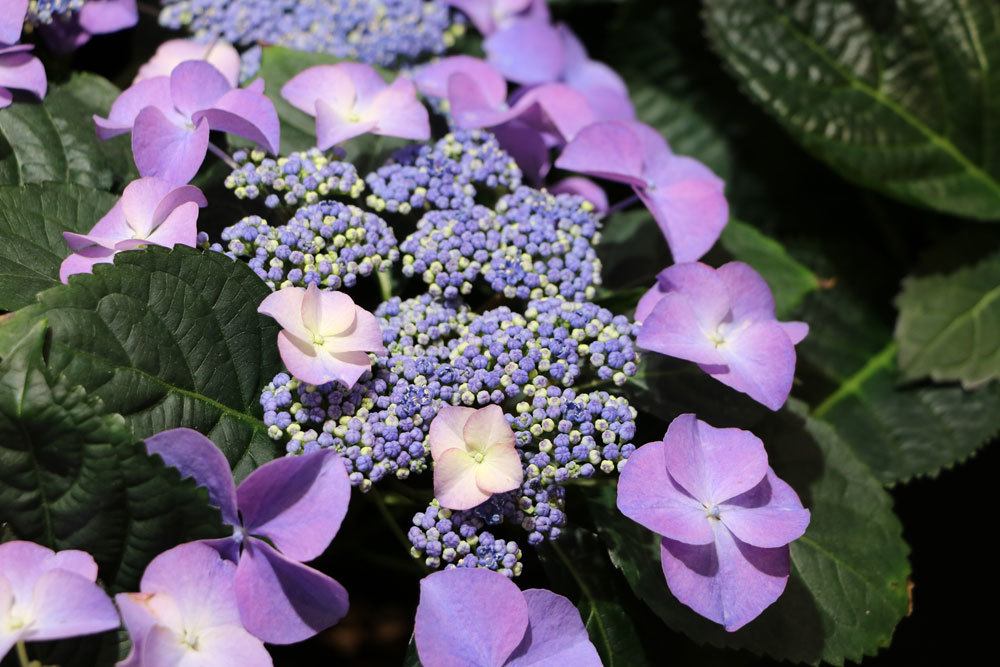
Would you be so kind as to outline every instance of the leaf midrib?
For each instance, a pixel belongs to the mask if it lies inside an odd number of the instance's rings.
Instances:
[[[865,382],[881,370],[887,367],[896,354],[897,346],[894,341],[890,341],[885,347],[873,356],[858,370],[840,383],[839,387],[812,411],[814,417],[821,418],[827,413],[838,403],[846,397],[857,393]]]
[[[983,310],[1000,297],[1000,285],[987,292],[970,308],[956,317],[927,341],[910,360],[908,365],[915,366],[937,345],[941,338],[950,333],[962,322],[966,320],[975,321]]]

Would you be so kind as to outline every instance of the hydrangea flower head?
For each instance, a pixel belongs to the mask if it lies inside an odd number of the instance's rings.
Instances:
[[[641,325],[637,340],[638,347],[697,363],[709,375],[774,410],[779,409],[786,401],[792,386],[796,360],[795,347],[808,333],[808,325],[801,322],[778,322],[775,317],[775,305],[769,286],[758,273],[742,262],[730,262],[717,269],[698,263],[677,264],[660,272],[655,285],[640,300],[634,317]]]
[[[29,0],[8,0],[5,9],[0,15],[0,45],[5,44],[13,44],[19,40],[23,27],[28,8]]]
[[[420,598],[415,620],[414,637],[421,663],[427,667],[491,667],[565,664],[575,667],[598,667],[602,664],[596,649],[590,641],[577,608],[566,598],[543,589],[529,589],[522,592],[512,581],[500,574],[483,569],[455,568],[431,574],[420,581]]]
[[[371,313],[357,306],[351,298],[344,293],[319,289],[314,282],[306,288],[286,287],[267,296],[258,308],[258,312],[273,317],[283,328],[278,337],[279,352],[286,367],[297,378],[311,384],[318,385],[337,380],[350,389],[372,365],[368,352],[381,353],[385,350],[378,321]]]
[[[62,234],[73,253],[62,262],[60,269],[60,280],[65,283],[71,275],[90,272],[95,264],[111,262],[117,252],[140,248],[149,244],[170,247],[178,244],[194,247],[197,239],[197,227],[198,209],[207,203],[201,191],[193,186],[175,186],[166,180],[150,177],[135,180],[126,187],[119,201],[86,235],[67,232]]]
[[[237,567],[208,545],[199,541],[180,545],[159,555],[148,564],[140,583],[140,593],[120,593],[115,597],[132,641],[130,653],[117,667],[173,667],[177,665],[210,665],[237,664],[249,667],[270,667],[272,661],[261,640],[249,633],[242,625],[236,594]]]
[[[353,137],[368,133],[414,140],[426,140],[431,136],[427,109],[417,99],[415,86],[408,78],[400,77],[388,85],[375,69],[368,65],[356,63],[340,63],[335,65],[320,65],[308,68],[291,79],[282,87],[281,94],[293,106],[316,118],[317,148],[324,150]]]
[[[565,148],[555,164],[560,168],[631,185],[655,218],[668,243],[675,262],[696,261],[714,245],[728,220],[728,204],[723,193],[724,183],[704,165],[692,158],[674,155],[660,135],[653,129],[640,123],[627,121],[605,121],[592,124],[579,132]]]
[[[434,463],[435,496],[445,508],[460,510],[470,509],[485,502],[493,495],[518,488],[523,480],[523,473],[512,430],[499,406],[491,405],[477,410],[458,406],[443,406],[431,423],[428,438]]]
[[[621,513],[662,536],[661,557],[667,585],[678,600],[732,632],[754,619],[783,593],[790,569],[788,544],[804,534],[810,518],[793,489],[771,471],[762,442],[749,432],[738,429],[716,429],[686,413],[673,420],[662,442],[648,443],[633,452],[620,477],[617,504]]]
[[[47,77],[42,63],[30,53],[34,47],[30,45],[24,45],[4,46],[0,43],[0,109],[7,107],[13,102],[13,95],[12,90],[24,90],[32,93],[39,98],[44,98],[47,91]]]
[[[207,44],[188,39],[173,39],[161,43],[152,58],[139,68],[133,84],[159,76],[170,76],[176,66],[188,60],[203,60],[215,67],[226,79],[234,87],[239,83],[241,64],[240,55],[232,45],[222,40],[217,40]]]
[[[234,88],[224,74],[206,61],[186,61],[174,68],[169,76],[158,76],[138,82],[122,93],[112,105],[108,118],[94,117],[99,136],[104,140],[131,131],[134,160],[142,176],[156,176],[179,183],[186,183],[196,174],[207,152],[210,130],[228,132],[255,142],[273,153],[277,152],[280,132],[278,117],[272,102],[263,95],[264,82],[258,79],[246,88]]]
[[[145,440],[148,452],[161,456],[165,463],[207,489],[210,502],[220,509],[223,520],[235,529],[231,537],[207,542],[236,565],[233,585],[240,619],[249,632],[268,643],[282,644],[299,642],[338,622],[348,610],[348,595],[342,586],[330,577],[302,563],[317,558],[334,538],[348,509],[350,486],[342,459],[329,449],[301,456],[276,459],[256,469],[236,489],[226,458],[206,436],[184,428],[165,431]]]
[[[96,583],[98,568],[93,558],[85,552],[74,550],[55,551],[28,541],[10,541],[0,545],[0,659],[19,641],[45,641],[103,632],[119,627],[119,617],[110,599]]]

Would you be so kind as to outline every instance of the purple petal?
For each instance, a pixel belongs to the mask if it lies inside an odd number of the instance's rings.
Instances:
[[[165,594],[173,600],[181,619],[185,619],[202,627],[214,625],[234,625],[240,623],[240,612],[237,606],[235,585],[237,573],[236,564],[222,558],[218,552],[210,546],[201,542],[188,542],[162,553],[151,561],[143,575],[140,585],[141,593]]]
[[[144,593],[121,593],[115,596],[115,601],[131,641],[131,646],[128,655],[121,661],[116,663],[116,667],[142,667],[141,660],[142,646],[149,631],[159,620],[148,603],[152,596]]]
[[[560,181],[550,188],[551,194],[568,194],[581,196],[592,204],[596,212],[605,212],[608,208],[608,202],[607,195],[601,187],[589,179],[582,177],[569,177]]]
[[[112,105],[107,119],[94,116],[98,136],[105,140],[129,131],[133,126],[139,113],[147,107],[157,107],[169,117],[177,122],[184,121],[175,111],[170,101],[170,79],[166,77],[157,77],[139,82],[122,92]]]
[[[32,542],[16,540],[0,544],[0,576],[6,578],[15,597],[26,599],[30,597],[36,581],[45,573],[54,570],[65,570],[92,582],[96,580],[97,567],[92,557],[84,551],[68,550],[57,552]]]
[[[138,11],[137,0],[89,0],[79,11],[78,19],[80,27],[86,32],[94,35],[115,32],[135,26],[138,22]]]
[[[551,167],[549,149],[541,132],[518,121],[514,120],[492,128],[491,130],[503,149],[513,158],[522,171],[526,180],[539,185]]]
[[[344,462],[334,450],[321,450],[309,454],[276,459],[258,468],[243,481],[237,490],[238,505],[247,533],[266,537],[285,555],[298,561],[309,561],[319,556],[333,540],[347,512],[351,489]]]
[[[236,527],[240,522],[237,512],[236,489],[228,462],[222,453],[211,440],[196,431],[185,428],[175,428],[156,434],[144,440],[147,452],[161,456],[165,464],[178,470],[183,478],[192,478],[196,484],[205,488],[208,492],[210,502],[220,509],[224,521]]]
[[[525,636],[529,623],[527,601],[516,585],[503,575],[486,569],[457,568],[433,573],[420,581],[420,598],[415,619],[414,636],[421,663],[426,667],[466,667],[470,665],[489,667],[504,665]]]
[[[476,82],[486,98],[492,102],[490,106],[495,107],[503,103],[507,95],[507,84],[503,77],[494,67],[484,60],[464,55],[458,55],[441,59],[418,69],[413,76],[413,80],[420,93],[426,97],[445,98],[449,97],[449,79],[456,74],[464,74]]]
[[[492,34],[499,26],[508,22],[515,16],[525,11],[534,4],[546,5],[544,1],[538,2],[534,0],[445,0],[446,4],[450,5],[465,13],[479,32],[484,36]],[[547,19],[547,11],[543,16]]]
[[[810,521],[810,512],[806,510],[793,489],[769,470],[767,476],[756,487],[728,501],[721,506],[720,520],[741,541],[757,547],[774,548],[786,545],[803,535]]]
[[[796,359],[794,345],[780,324],[774,321],[764,321],[751,324],[737,333],[726,337],[726,343],[719,348],[724,362],[719,366],[710,362],[701,366],[703,370],[722,383],[748,395],[758,402],[773,410],[779,410],[787,399],[792,385]]]
[[[120,624],[119,616],[110,598],[98,585],[74,572],[55,568],[41,575],[34,585],[32,600],[32,623],[24,638],[33,641],[44,641],[98,633],[117,628]]]
[[[413,82],[400,76],[389,86],[378,92],[371,100],[369,109],[365,113],[366,118],[376,121],[373,133],[381,135],[421,141],[430,139],[430,130],[429,115],[426,108],[418,99]]]
[[[657,300],[649,313],[640,313],[641,325],[636,341],[639,348],[703,364],[722,364],[725,358],[713,338],[716,327],[711,325],[710,308],[713,304],[703,302],[679,292],[667,292]],[[654,300],[651,296],[643,305],[644,310]]]
[[[9,0],[7,4],[8,5],[0,15],[0,44],[13,44],[19,40],[24,24],[28,6],[28,0]]]
[[[555,165],[559,168],[610,180],[636,185],[644,185],[644,148],[638,136],[628,124],[616,121],[607,121],[593,124],[581,130],[563,150]]]
[[[738,542],[725,527],[717,523],[716,543],[706,545],[689,545],[664,538],[661,543],[661,557],[664,574],[669,588],[677,599],[701,615],[724,626],[727,631],[735,631],[755,618],[780,597],[786,585],[790,568],[788,547],[764,549]]]
[[[0,87],[29,91],[41,99],[45,96],[47,89],[47,80],[45,71],[41,62],[26,50],[12,51],[8,49],[6,53],[0,54]]]
[[[193,131],[173,124],[160,110],[154,107],[146,107],[136,118],[132,136],[132,148],[136,165],[141,176],[156,176],[172,183],[180,184],[187,183],[196,175],[206,155],[209,139],[209,127],[206,121],[200,122]]]
[[[102,263],[109,263],[113,261],[115,250],[97,246],[91,246],[75,252],[64,259],[60,266],[59,278],[62,283],[67,284],[70,276],[83,273],[91,273],[95,265]]]
[[[790,322],[779,322],[779,324],[794,345],[796,345],[802,341],[809,334],[809,326],[806,322],[792,321]]]
[[[562,40],[558,31],[546,21],[528,18],[514,20],[506,27],[491,35],[482,43],[489,61],[509,80],[526,85],[531,85],[552,82],[558,79],[564,67],[564,60]]]
[[[232,86],[223,74],[208,62],[197,60],[183,62],[174,69],[170,76],[170,87],[172,103],[178,111],[197,122],[193,117],[196,112],[206,110],[215,106],[226,93],[230,92]]]
[[[192,202],[188,202],[175,209],[145,240],[148,243],[170,248],[176,245],[184,245],[190,247],[197,247],[197,235],[198,205]]]
[[[770,288],[761,275],[746,263],[735,261],[722,265],[715,271],[721,280],[730,296],[733,319],[738,321],[743,319],[760,320],[773,320],[775,316],[775,302]]]
[[[190,648],[184,642],[185,637],[179,636],[165,626],[157,626],[151,629],[145,638],[142,646],[141,663],[143,667],[238,665],[242,667],[270,667],[273,663],[270,655],[261,641],[237,625],[227,625],[200,630],[197,635],[197,649]]]
[[[464,73],[455,73],[448,81],[448,98],[450,110],[457,126],[464,129],[490,127],[505,123],[517,114],[506,108],[504,98],[495,98],[473,77]]]
[[[532,114],[524,112],[536,106],[541,112],[540,124],[536,125],[537,129],[550,131],[559,136],[563,143],[568,143],[584,128],[592,124],[596,119],[585,97],[580,93],[565,84],[551,83],[532,88],[519,97],[514,106],[514,111],[524,117],[525,122],[532,124]]]
[[[281,96],[293,106],[311,116],[317,116],[316,104],[317,100],[324,99],[336,108],[349,108],[354,104],[355,96],[353,85],[346,72],[335,65],[319,65],[304,70],[286,82],[281,90]]]
[[[152,218],[153,227],[158,226],[178,208],[189,203],[194,203],[198,207],[207,207],[207,201],[201,190],[194,186],[185,185],[170,189],[159,201],[155,206]]]
[[[373,131],[377,124],[375,120],[353,121],[344,118],[330,105],[323,100],[317,100],[315,104],[317,147],[322,150],[326,150],[351,138]]]
[[[241,63],[239,54],[233,46],[221,40],[216,40],[208,44],[200,43],[190,39],[173,39],[162,43],[152,58],[140,68],[133,83],[159,76],[169,77],[176,66],[188,60],[205,60],[217,68],[226,78],[233,88],[238,84]]]
[[[529,589],[522,592],[528,608],[529,626],[521,643],[505,665],[509,667],[522,667],[552,665],[571,665],[575,667],[601,667],[602,663],[581,619],[579,610],[566,598],[544,589]]]
[[[668,292],[664,289],[658,280],[638,301],[633,318],[636,324],[641,325],[657,305]]]
[[[0,86],[0,109],[8,107],[13,101],[13,92]]]
[[[465,426],[471,416],[476,413],[476,409],[460,406],[442,405],[437,414],[431,422],[427,438],[433,459],[437,459],[448,449],[457,448],[464,451],[466,447],[464,432]]]
[[[705,544],[714,540],[713,532],[706,514],[706,508],[676,484],[667,471],[664,455],[665,446],[664,442],[651,442],[635,450],[622,470],[617,491],[617,505],[622,514],[660,535],[691,544]]]
[[[196,124],[203,118],[207,120],[211,129],[236,135],[255,142],[273,154],[277,154],[280,141],[280,123],[273,103],[266,96],[248,89],[233,89],[223,95],[212,108],[197,112],[191,117]]]
[[[302,641],[339,622],[348,611],[348,592],[337,582],[323,573],[288,559],[260,540],[249,538],[245,544],[236,575],[236,591],[242,622],[248,631],[265,642],[276,644],[289,644]]]

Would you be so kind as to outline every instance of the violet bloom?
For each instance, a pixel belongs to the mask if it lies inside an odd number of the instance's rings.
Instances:
[[[141,178],[129,183],[116,205],[85,235],[65,231],[63,235],[72,252],[62,263],[60,269],[60,281],[67,283],[69,276],[80,273],[90,273],[96,264],[112,262],[115,254],[121,251],[141,248],[147,245],[170,247],[177,245],[196,246],[198,209],[208,204],[201,191],[193,186],[174,186],[170,182],[157,178]]]
[[[349,139],[367,133],[416,140],[427,140],[430,136],[429,112],[418,100],[413,82],[404,77],[399,77],[389,86],[375,69],[368,65],[356,63],[340,63],[333,65],[321,65],[308,68],[291,79],[282,87],[281,94],[290,104],[316,119],[317,148],[324,150]]]
[[[636,343],[641,348],[697,363],[701,369],[717,380],[747,395],[773,410],[779,409],[787,400],[792,384],[796,361],[795,346],[808,334],[808,324],[801,322],[780,322],[776,320],[774,300],[768,285],[758,273],[742,262],[730,262],[717,269],[698,263],[676,264],[658,274],[657,283],[640,299],[634,318],[641,326]]]
[[[0,659],[18,642],[45,641],[99,633],[117,628],[121,622],[110,599],[96,583],[98,568],[93,558],[83,551],[67,550],[56,552],[34,543],[25,541],[10,541],[0,545]]]
[[[0,45],[7,44],[13,44],[19,40],[23,27],[28,8],[29,0],[6,0],[4,11],[0,13]]]
[[[225,41],[217,40],[207,44],[188,39],[173,39],[162,43],[150,60],[139,68],[133,84],[159,76],[170,76],[176,66],[188,60],[203,60],[215,67],[234,88],[238,84],[241,66],[240,55],[234,47]]]
[[[543,589],[521,590],[503,574],[480,568],[454,568],[431,574],[420,581],[420,597],[415,619],[414,637],[421,664],[425,667],[527,667],[531,665],[563,665],[575,667],[601,667],[601,660],[586,631],[577,608],[567,598]]]
[[[299,456],[276,459],[256,469],[236,489],[226,458],[208,438],[192,430],[181,428],[162,432],[145,440],[148,452],[161,456],[165,463],[207,489],[210,502],[220,509],[223,520],[234,529],[232,537],[204,542],[236,564],[234,584],[236,600],[243,626],[254,635],[267,643],[286,644],[302,641],[337,623],[348,610],[348,592],[332,578],[302,563],[319,557],[334,538],[348,509],[350,485],[344,463],[333,450],[325,449]]]
[[[138,23],[138,11],[137,0],[87,0],[80,9],[67,20],[56,20],[42,28],[43,35],[52,49],[63,53],[71,51],[87,43],[93,35],[112,33],[133,27]]]
[[[503,28],[493,33],[483,41],[483,47],[488,59],[507,79],[523,85],[534,85],[558,81],[566,67],[567,59],[559,30],[549,22],[548,16],[529,15],[511,21]]]
[[[564,23],[557,26],[564,56],[564,67],[558,79],[583,94],[598,120],[632,120],[635,116],[635,110],[630,100],[627,87],[623,79],[608,65],[590,59],[583,45],[575,34]]]
[[[174,68],[170,76],[158,76],[138,82],[123,92],[112,105],[108,118],[94,117],[98,134],[103,140],[131,131],[133,155],[140,174],[144,176],[155,176],[177,183],[186,183],[197,173],[208,149],[210,130],[228,132],[255,142],[273,153],[277,152],[280,132],[278,117],[271,101],[263,94],[264,82],[258,79],[245,88],[234,88],[225,75],[209,63],[202,61],[186,61]]]
[[[430,424],[428,439],[434,464],[434,482],[435,496],[443,507],[456,510],[470,509],[484,503],[493,495],[519,488],[524,478],[519,454],[515,446],[515,436],[500,407],[491,405],[478,409],[444,405]]]
[[[724,192],[724,183],[709,169],[693,158],[674,155],[662,137],[652,128],[637,122],[621,121],[604,121],[585,127],[565,148],[555,164],[560,168],[631,185],[656,220],[667,241],[676,262],[695,261],[709,250],[719,237],[728,219],[729,211]]]
[[[138,593],[122,593],[115,597],[132,641],[130,653],[117,667],[161,667],[227,665],[246,667],[269,667],[272,661],[261,640],[251,634],[243,627],[236,597],[236,566],[206,544],[193,542],[180,545],[159,555],[150,562],[143,575]]]
[[[294,377],[309,384],[318,385],[337,380],[350,389],[371,366],[370,352],[385,353],[381,329],[375,316],[355,304],[349,296],[341,292],[319,289],[313,282],[307,288],[285,287],[267,296],[257,310],[275,319],[283,327],[278,336],[279,353],[286,367]]]
[[[0,46],[0,110],[8,106],[13,102],[13,90],[24,90],[30,92],[39,98],[44,98],[47,90],[47,80],[45,71],[41,62],[30,53],[34,47],[26,45]]]
[[[793,489],[771,471],[763,444],[754,434],[738,429],[716,429],[686,413],[673,420],[662,442],[647,443],[633,452],[622,471],[618,487],[617,506],[624,515],[662,536],[661,559],[667,585],[678,600],[706,618],[723,625],[727,631],[735,631],[755,618],[784,592],[790,569],[788,544],[804,534],[810,518]]]
[[[549,16],[546,0],[445,0],[445,3],[452,6],[466,14],[479,32],[484,36],[488,36],[522,18],[539,18],[547,21]]]

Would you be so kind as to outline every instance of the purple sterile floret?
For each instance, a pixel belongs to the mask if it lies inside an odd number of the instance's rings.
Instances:
[[[733,632],[754,619],[779,597],[785,588],[790,569],[788,544],[804,534],[810,518],[792,487],[778,478],[770,468],[762,442],[752,433],[738,429],[715,429],[691,414],[684,414],[673,420],[662,442],[647,443],[633,452],[620,477],[617,506],[623,514],[662,536],[661,557],[666,583],[675,596],[695,611]]]
[[[69,52],[87,43],[93,35],[111,33],[127,29],[137,25],[139,16],[137,0],[87,0],[83,2],[66,2],[68,11],[61,12],[59,16],[34,14],[28,18],[39,25],[41,32],[47,43],[54,51]]]
[[[47,77],[42,63],[31,54],[33,47],[29,45],[23,45],[5,46],[0,42],[0,109],[7,107],[13,102],[13,90],[22,90],[30,92],[39,98],[44,98],[47,90]]]

